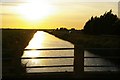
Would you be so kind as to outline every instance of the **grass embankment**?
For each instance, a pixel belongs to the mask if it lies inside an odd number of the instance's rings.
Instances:
[[[85,34],[81,31],[71,31],[73,32],[69,31],[63,31],[57,30],[59,31],[51,31],[47,32],[59,38],[70,42],[75,45],[77,45],[82,48],[85,49],[86,47],[88,51],[97,55],[101,56],[101,57],[106,59],[118,66],[120,68],[119,62],[120,60],[120,36],[106,35],[91,35]],[[109,57],[118,57],[116,58],[107,58]]]
[[[31,39],[36,31],[34,30],[28,30],[12,29],[2,29],[2,73],[3,77],[12,76],[20,77],[20,75],[24,75],[26,72],[25,67],[22,63],[21,65],[21,59],[20,59],[23,54],[24,49],[28,44]]]
[[[59,31],[52,31],[48,33],[55,35],[53,36],[55,36],[59,38],[70,42],[74,44],[77,44],[83,46],[83,48],[120,48],[120,36],[106,35],[92,35],[84,34],[83,32],[79,31],[71,31],[73,32],[67,31],[63,31],[57,30]]]

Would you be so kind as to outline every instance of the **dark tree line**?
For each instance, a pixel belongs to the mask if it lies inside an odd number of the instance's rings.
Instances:
[[[91,19],[87,21],[85,25],[83,31],[86,33],[91,34],[95,34],[98,35],[96,34],[103,35],[101,34],[106,35],[120,35],[120,19],[116,16],[118,15],[114,15],[112,12],[112,10],[110,10],[110,11],[106,13],[103,15],[102,15],[99,17],[95,16],[97,17],[91,17]]]
[[[76,29],[74,28],[69,29],[62,27],[60,28],[54,29],[57,31],[70,31],[68,30],[74,31]]]

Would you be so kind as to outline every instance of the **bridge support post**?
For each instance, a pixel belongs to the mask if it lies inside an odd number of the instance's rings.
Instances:
[[[81,77],[84,71],[84,48],[79,45],[75,45],[74,54],[74,69],[75,75],[79,77],[80,75]]]

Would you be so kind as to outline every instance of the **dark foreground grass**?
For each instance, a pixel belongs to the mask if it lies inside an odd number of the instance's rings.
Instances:
[[[2,75],[3,79],[5,77],[11,76],[12,78],[13,76],[16,77],[20,76],[18,77],[25,75],[26,71],[25,66],[24,64],[21,64],[21,59],[20,59],[23,54],[24,49],[28,44],[30,40],[33,36],[36,31],[34,30],[28,30],[12,29],[2,29]]]

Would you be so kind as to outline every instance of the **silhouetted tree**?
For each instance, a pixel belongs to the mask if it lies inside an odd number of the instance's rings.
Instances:
[[[76,29],[74,28],[69,29],[73,31]]]
[[[115,32],[113,32],[113,30],[114,28],[119,28],[120,26],[118,25],[119,23],[119,18],[118,20],[117,15],[112,14],[112,10],[110,10],[110,11],[106,13],[105,11],[105,14],[100,16],[101,17],[96,17],[98,16],[94,17],[92,16],[90,20],[87,21],[84,27],[84,31],[85,33],[94,34],[115,34]],[[116,25],[117,27],[113,27]],[[118,30],[120,29],[116,29]],[[120,31],[116,31],[118,32]]]
[[[64,27],[60,28],[60,30],[65,31],[67,31],[67,28],[62,28]]]
[[[120,35],[120,19],[116,21],[113,25],[112,33],[116,35]]]

